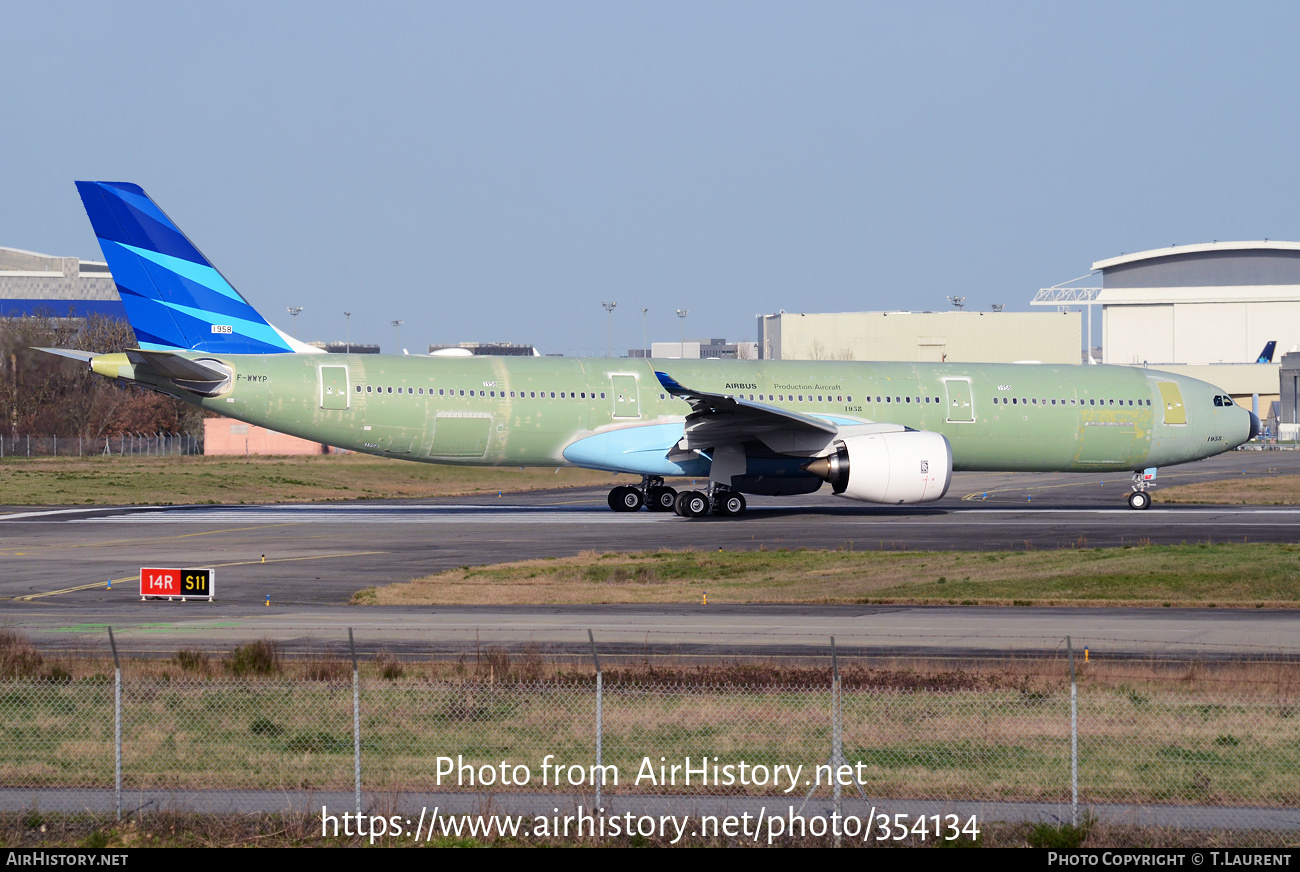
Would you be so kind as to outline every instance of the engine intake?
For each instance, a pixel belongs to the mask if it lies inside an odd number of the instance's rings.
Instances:
[[[834,443],[834,454],[813,460],[802,468],[830,483],[835,494],[851,499],[875,503],[900,504],[931,502],[943,498],[952,482],[952,455],[950,443],[942,434],[923,431],[905,431],[847,437]]]

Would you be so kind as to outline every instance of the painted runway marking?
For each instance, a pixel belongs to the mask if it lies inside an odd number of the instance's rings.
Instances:
[[[305,523],[430,524],[474,524],[559,525],[683,523],[682,519],[668,513],[619,514],[600,507],[581,508],[542,506],[507,507],[462,505],[429,506],[291,506],[194,509],[120,510],[120,514],[57,519],[64,523],[115,524],[181,524],[276,523],[288,525]],[[1088,509],[1052,508],[956,508],[918,514],[847,514],[836,508],[825,519],[836,524],[938,525],[991,526],[1006,524],[991,517],[1017,516],[1017,523],[1029,526],[1060,525],[1063,515],[1078,517],[1101,516],[1124,517],[1143,530],[1154,523],[1184,527],[1219,526],[1290,526],[1300,522],[1300,508],[1238,507],[1152,510],[1138,514],[1127,508]],[[798,506],[750,507],[750,520],[774,519],[794,511],[822,512],[826,506]]]

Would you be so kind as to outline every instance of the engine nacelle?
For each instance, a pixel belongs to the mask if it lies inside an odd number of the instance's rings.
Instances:
[[[939,433],[923,431],[904,431],[846,437],[834,443],[834,454],[809,462],[804,469],[830,483],[836,495],[867,502],[894,504],[922,503],[938,500],[946,494],[952,480],[952,453],[948,439]]]

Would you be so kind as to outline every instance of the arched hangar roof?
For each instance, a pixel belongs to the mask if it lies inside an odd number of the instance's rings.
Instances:
[[[1276,285],[1300,285],[1300,242],[1263,240],[1256,241],[1218,242],[1167,247],[1096,261],[1091,268],[1102,271],[1104,288],[1125,288],[1218,287]]]

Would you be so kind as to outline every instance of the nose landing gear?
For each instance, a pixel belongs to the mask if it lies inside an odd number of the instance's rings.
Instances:
[[[1129,507],[1134,510],[1147,510],[1153,501],[1148,489],[1155,486],[1155,468],[1140,472],[1134,472],[1132,478],[1132,491],[1128,496]]]

